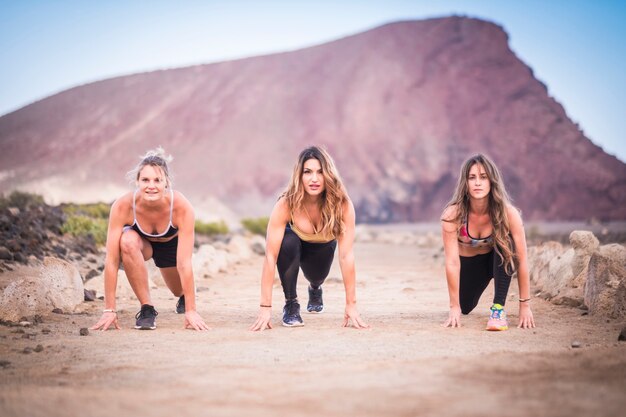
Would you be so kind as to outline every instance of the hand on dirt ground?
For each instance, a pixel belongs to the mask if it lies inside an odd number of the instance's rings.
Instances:
[[[187,329],[191,328],[192,329],[201,331],[206,330],[210,330],[210,328],[204,321],[200,315],[195,311],[185,311],[185,321],[184,328]]]
[[[359,329],[368,329],[371,327],[363,321],[355,305],[351,304],[351,305],[346,304],[345,310],[344,317],[343,327],[347,327],[351,324],[354,328]]]
[[[451,327],[453,328],[457,327],[461,327],[460,316],[461,318],[461,311],[460,307],[451,307],[450,310],[448,319],[446,321],[443,326],[447,328],[447,327]]]
[[[262,307],[260,310],[255,322],[249,328],[250,331],[262,331],[266,329],[272,329],[271,318],[271,309]]]
[[[519,317],[519,321],[518,328],[528,329],[535,328],[535,324],[533,315],[529,305],[525,302],[521,303],[520,304]]]
[[[113,312],[104,312],[97,323],[89,329],[93,330],[107,330],[112,324],[114,327],[114,329],[120,329],[117,317],[117,313]]]

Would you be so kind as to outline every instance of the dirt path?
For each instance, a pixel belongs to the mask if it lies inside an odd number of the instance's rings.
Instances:
[[[261,257],[247,262],[216,278],[198,280],[199,311],[213,326],[212,332],[200,333],[181,329],[183,318],[173,313],[175,300],[164,288],[152,291],[159,314],[156,332],[132,330],[137,301],[119,300],[122,330],[79,336],[79,329],[95,323],[103,302],[84,303],[83,314],[63,315],[49,314],[42,323],[19,334],[16,327],[0,326],[0,359],[11,363],[0,369],[0,416],[156,416],[199,415],[222,416],[482,416],[496,413],[511,416],[623,415],[626,408],[626,343],[616,341],[623,323],[582,315],[580,310],[556,306],[534,298],[533,307],[539,328],[495,333],[483,331],[491,294],[485,295],[476,311],[463,319],[464,328],[453,330],[440,327],[447,314],[447,297],[441,257],[425,249],[363,242],[356,246],[359,309],[373,327],[369,332],[341,328],[344,292],[336,264],[324,288],[326,311],[320,315],[304,314],[305,328],[288,329],[279,325],[283,297],[279,285],[274,288],[274,330],[256,333],[246,331],[257,313]],[[512,325],[517,323],[517,304],[510,301],[509,313]],[[301,279],[298,292],[306,304],[306,282]],[[25,347],[35,348],[40,343],[44,351],[22,354]],[[517,283],[513,281],[511,299],[517,298]],[[570,348],[573,340],[580,341],[582,348]]]

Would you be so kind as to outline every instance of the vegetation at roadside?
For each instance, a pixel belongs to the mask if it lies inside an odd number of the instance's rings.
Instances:
[[[267,228],[269,221],[269,217],[261,217],[257,218],[245,218],[241,220],[241,224],[245,229],[254,234],[259,234],[257,235],[265,236]]]
[[[14,191],[6,196],[0,196],[0,209],[4,210],[5,209],[10,207],[14,207],[23,210],[35,206],[40,206],[45,204],[42,196],[35,194],[28,193],[20,191]]]
[[[223,235],[229,233],[229,229],[227,225],[224,221],[214,222],[204,222],[196,219],[195,226],[195,233],[198,234],[210,236],[217,235]]]

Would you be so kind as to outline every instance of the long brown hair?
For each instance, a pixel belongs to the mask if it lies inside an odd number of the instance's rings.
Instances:
[[[300,154],[292,172],[290,181],[286,189],[282,195],[286,200],[290,210],[292,212],[302,209],[305,191],[302,182],[302,178],[305,162],[310,159],[314,159],[318,160],[321,166],[324,179],[324,191],[321,196],[321,202],[320,206],[322,229],[320,233],[324,235],[340,236],[344,229],[343,218],[343,204],[348,198],[345,188],[332,158],[325,149],[316,146],[312,146],[303,150]]]
[[[510,232],[509,221],[507,213],[507,206],[511,204],[511,200],[505,188],[500,171],[492,160],[483,154],[478,154],[471,157],[462,165],[455,192],[452,198],[445,207],[456,206],[456,216],[452,219],[441,218],[442,220],[456,223],[458,231],[463,226],[468,216],[470,199],[468,181],[470,169],[476,164],[480,164],[484,169],[490,182],[490,189],[488,203],[488,210],[493,229],[493,235],[495,243],[495,249],[509,274],[515,269],[515,255]]]

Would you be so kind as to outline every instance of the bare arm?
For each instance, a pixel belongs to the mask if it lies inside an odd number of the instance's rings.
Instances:
[[[104,271],[104,292],[105,310],[99,320],[91,329],[106,330],[113,324],[116,329],[120,328],[117,320],[116,307],[116,298],[117,278],[120,261],[120,240],[126,220],[128,209],[128,203],[124,196],[114,202],[111,208],[109,218],[107,235],[105,264]]]
[[[449,306],[450,310],[449,317],[444,324],[445,327],[460,327],[460,315],[461,313],[459,295],[460,271],[460,262],[457,235],[457,225],[453,220],[456,216],[456,206],[451,206],[444,211],[441,222],[445,259],[445,267],[449,298]]]
[[[255,322],[249,329],[254,331],[272,328],[271,319],[272,293],[276,264],[278,256],[284,235],[285,228],[290,219],[288,206],[284,198],[281,198],[275,205],[269,220],[266,236],[266,245],[265,256],[262,269],[261,284],[260,311]]]
[[[515,253],[518,265],[517,273],[518,277],[519,293],[520,300],[528,300],[520,302],[519,309],[520,322],[518,327],[525,328],[530,328],[535,327],[534,318],[531,311],[529,302],[530,296],[530,282],[527,255],[527,249],[525,236],[525,232],[521,216],[517,209],[510,205],[507,209],[510,230],[515,246]]]
[[[361,318],[356,307],[356,283],[355,260],[353,250],[353,246],[355,231],[355,212],[353,204],[350,200],[345,200],[343,209],[344,233],[338,238],[339,256],[339,262],[345,289],[346,303],[343,326],[346,327],[351,323],[356,329],[370,328]]]
[[[194,238],[195,216],[193,208],[188,200],[181,194],[177,192],[175,201],[174,222],[178,229],[178,239],[176,267],[180,278],[185,298],[185,328],[192,328],[196,330],[208,330],[209,328],[197,312],[196,308],[195,287],[193,270],[191,261],[194,245]]]

